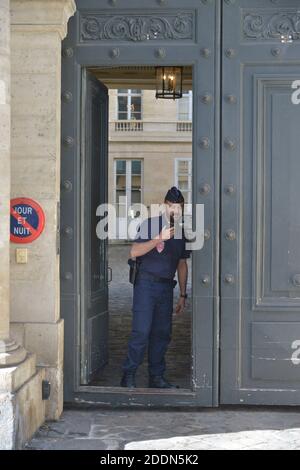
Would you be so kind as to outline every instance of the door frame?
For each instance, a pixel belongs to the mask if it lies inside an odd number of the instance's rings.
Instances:
[[[126,406],[218,406],[219,400],[219,230],[220,196],[220,92],[221,2],[186,0],[183,11],[180,0],[169,0],[167,5],[156,0],[149,4],[149,0],[130,0],[130,9],[117,10],[113,2],[94,0],[77,0],[77,12],[69,21],[68,34],[62,45],[62,146],[61,169],[61,228],[60,233],[61,315],[65,323],[65,343],[64,386],[66,402]],[[81,173],[82,156],[81,147],[82,105],[82,69],[91,67],[143,65],[193,65],[193,204],[205,204],[205,244],[201,251],[193,253],[193,297],[192,301],[193,315],[192,352],[193,390],[159,391],[148,389],[139,389],[135,391],[112,387],[80,386],[80,359],[81,251],[80,247]],[[83,17],[88,13],[112,19],[117,18],[116,13],[137,17],[162,16],[169,21],[169,16],[174,18],[174,10],[179,14],[188,14],[192,23],[190,39],[179,39],[174,32],[173,38],[145,41],[139,38],[136,42],[112,37],[104,41],[91,39],[84,43],[80,34]]]

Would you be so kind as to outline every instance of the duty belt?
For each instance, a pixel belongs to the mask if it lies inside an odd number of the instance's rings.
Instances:
[[[173,284],[173,287],[175,287],[177,283],[177,281],[176,280],[160,277],[148,272],[139,272],[137,278],[138,279],[147,279],[152,280],[156,282],[164,283]]]

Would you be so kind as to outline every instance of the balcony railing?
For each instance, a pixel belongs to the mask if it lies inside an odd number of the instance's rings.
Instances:
[[[178,121],[177,124],[177,131],[180,132],[192,132],[192,122],[190,121]]]
[[[112,121],[110,124],[110,128],[112,132],[121,133],[136,133],[142,132],[155,134],[190,133],[192,132],[192,121],[152,121],[130,120],[119,120],[117,121]]]
[[[115,122],[115,131],[118,132],[138,132],[143,131],[143,121],[133,120],[127,120],[121,121],[121,120]]]

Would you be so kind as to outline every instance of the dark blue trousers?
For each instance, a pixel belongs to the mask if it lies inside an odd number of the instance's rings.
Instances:
[[[173,298],[173,285],[170,283],[161,283],[148,279],[138,279],[134,287],[133,300],[133,315],[131,336],[128,345],[128,353],[123,365],[123,372],[135,372],[138,367],[143,361],[146,349],[148,345],[148,365],[149,375],[163,375],[166,367],[165,362],[165,355],[171,338],[172,328]]]

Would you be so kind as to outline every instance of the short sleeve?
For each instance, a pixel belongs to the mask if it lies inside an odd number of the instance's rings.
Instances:
[[[135,243],[141,243],[149,241],[149,224],[148,219],[141,222],[141,223],[138,227],[136,236],[134,240]]]
[[[187,240],[186,239],[184,235],[183,237],[183,241],[184,239],[182,251],[180,258],[181,259],[186,259],[190,258],[191,252],[191,250],[187,250],[186,247]]]

